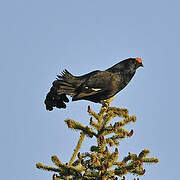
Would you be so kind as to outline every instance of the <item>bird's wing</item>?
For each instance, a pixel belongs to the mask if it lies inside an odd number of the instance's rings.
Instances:
[[[105,90],[110,88],[109,86],[112,82],[114,75],[115,74],[105,71],[100,71],[98,72],[94,75],[89,77],[82,86],[84,88],[88,90],[93,90],[91,91],[97,92],[101,90]]]
[[[88,96],[97,95],[104,92],[110,92],[115,87],[117,87],[116,83],[119,81],[118,77],[113,73],[105,71],[98,71],[97,73],[89,77],[79,88],[75,97],[74,96],[74,100],[81,99]]]

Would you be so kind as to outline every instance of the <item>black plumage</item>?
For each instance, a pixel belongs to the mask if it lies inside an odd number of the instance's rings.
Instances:
[[[120,91],[127,85],[134,75],[138,67],[143,66],[141,58],[129,58],[124,60],[109,68],[104,71],[97,70],[81,76],[74,76],[65,69],[61,74],[57,76],[57,80],[54,81],[50,90],[45,99],[46,109],[52,111],[53,107],[62,108],[67,108],[65,103],[69,101],[66,95],[72,96],[72,101],[82,100],[88,100],[97,103],[101,103],[101,101],[112,97]]]

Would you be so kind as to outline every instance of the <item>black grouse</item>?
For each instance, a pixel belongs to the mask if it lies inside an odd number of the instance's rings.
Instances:
[[[96,103],[100,103],[104,100],[111,98],[124,88],[127,85],[134,75],[136,71],[136,69],[142,66],[143,68],[142,60],[139,58],[128,58],[107,69],[104,71],[97,70],[81,76],[75,76],[66,70],[63,71],[52,84],[50,91],[47,95],[45,100],[46,108],[47,110],[52,111],[53,107],[60,108],[66,108],[66,104],[69,100],[66,95],[72,96],[72,101],[83,100],[88,100]]]

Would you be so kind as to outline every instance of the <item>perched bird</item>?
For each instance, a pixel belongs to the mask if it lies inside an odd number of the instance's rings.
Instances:
[[[104,71],[97,70],[81,76],[75,76],[66,70],[63,71],[52,84],[52,86],[49,92],[46,97],[45,102],[47,110],[52,111],[53,107],[62,108],[66,108],[66,102],[70,102],[66,95],[72,96],[72,101],[83,100],[88,100],[96,103],[100,103],[104,100],[111,98],[124,88],[127,85],[134,75],[136,71],[136,69],[142,66],[143,68],[142,60],[139,58],[128,58],[107,69]]]

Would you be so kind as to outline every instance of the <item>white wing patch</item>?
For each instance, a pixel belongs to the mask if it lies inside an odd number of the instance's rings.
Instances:
[[[98,88],[92,88],[93,91],[100,91],[102,89]]]
[[[91,90],[96,91],[100,91],[102,89],[100,88],[91,88]],[[85,89],[89,89],[90,88],[86,86]]]
[[[100,88],[91,88],[91,90],[96,91],[100,91],[102,89]],[[85,88],[86,89],[90,89],[87,85]]]

